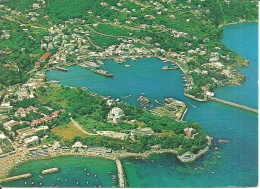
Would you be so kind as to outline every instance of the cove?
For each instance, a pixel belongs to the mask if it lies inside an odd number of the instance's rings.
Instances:
[[[104,187],[108,187],[117,186],[117,179],[113,184],[111,181],[113,176],[117,175],[116,168],[114,161],[97,158],[86,157],[76,156],[65,156],[56,158],[40,160],[33,160],[22,164],[17,167],[17,169],[13,169],[9,174],[10,176],[15,175],[23,174],[28,172],[32,174],[31,178],[13,181],[1,184],[5,187],[57,187],[55,186],[64,187],[97,187],[101,186]],[[41,175],[41,170],[55,167],[59,167],[59,172],[45,175]],[[32,181],[34,184],[32,185]]]

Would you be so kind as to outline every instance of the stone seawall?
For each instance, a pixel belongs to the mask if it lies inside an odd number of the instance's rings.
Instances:
[[[2,179],[0,179],[0,183],[7,182],[15,180],[25,179],[26,178],[30,178],[32,175],[29,173],[24,174],[15,176]]]
[[[118,158],[116,159],[115,160],[115,161],[117,169],[118,177],[119,187],[121,188],[126,187],[125,178],[123,166],[120,160]]]

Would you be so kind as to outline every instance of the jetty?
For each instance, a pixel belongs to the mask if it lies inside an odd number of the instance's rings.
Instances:
[[[62,71],[68,71],[68,69],[57,66],[55,68]]]
[[[118,177],[119,187],[122,188],[126,187],[124,172],[123,166],[121,162],[117,157],[115,160],[115,161],[117,169]]]
[[[229,105],[235,107],[245,110],[253,112],[258,114],[258,110],[253,108],[248,107],[243,105],[238,104],[228,101],[213,97],[208,97],[209,99],[214,101]]]
[[[59,170],[58,168],[51,168],[49,169],[44,170],[40,173],[45,174],[50,174],[56,172],[60,171]]]
[[[11,177],[0,179],[0,183],[12,181],[17,180],[28,178],[30,178],[32,176],[31,173],[27,173],[25,174],[19,175]]]

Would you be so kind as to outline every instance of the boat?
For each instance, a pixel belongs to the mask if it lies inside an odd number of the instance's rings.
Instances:
[[[174,67],[164,66],[163,65],[162,70],[173,70],[178,69],[178,67]]]
[[[90,70],[93,71],[95,73],[109,77],[113,77],[114,75],[109,73],[109,72],[101,69],[93,70],[94,69]]]
[[[126,64],[125,67],[130,67],[130,65]]]
[[[126,95],[128,96],[124,96],[123,98],[127,98],[133,96],[131,95]]]
[[[188,102],[187,103],[189,104],[195,108],[196,108],[196,106]]]

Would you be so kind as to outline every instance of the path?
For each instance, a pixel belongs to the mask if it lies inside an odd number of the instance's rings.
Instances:
[[[89,135],[97,135],[95,134],[86,132],[84,129],[82,129],[81,125],[71,118],[70,119],[75,127],[79,130],[83,132],[84,134]]]

